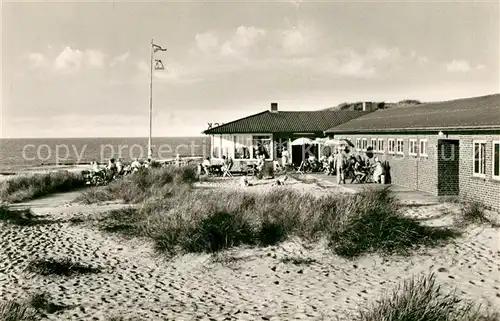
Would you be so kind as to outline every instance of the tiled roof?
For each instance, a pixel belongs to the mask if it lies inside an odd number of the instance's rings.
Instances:
[[[369,114],[352,120],[346,123],[333,127],[326,131],[328,133],[348,133],[371,132],[394,131],[407,131],[412,130],[417,131],[440,130],[459,130],[500,129],[500,94],[447,101],[443,102],[428,103],[415,106],[395,108],[379,110]]]
[[[319,111],[284,111],[274,112],[266,111],[233,121],[211,129],[204,131],[205,134],[251,133],[298,133],[323,132],[329,128],[336,126],[366,114],[369,112],[357,111],[329,111],[321,110]]]

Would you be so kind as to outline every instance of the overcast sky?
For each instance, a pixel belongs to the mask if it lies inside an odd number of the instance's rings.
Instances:
[[[154,136],[195,136],[208,127],[206,122],[226,122],[268,109],[271,101],[278,102],[280,110],[312,110],[325,108],[346,101],[396,101],[404,99],[443,100],[499,92],[499,5],[497,1],[404,2],[400,1],[315,2],[301,1],[222,1],[146,3],[113,2],[83,3],[4,3],[2,10],[2,74],[1,137],[39,137],[148,136],[150,38],[169,51],[155,54],[164,64],[167,70],[155,72],[154,82]]]

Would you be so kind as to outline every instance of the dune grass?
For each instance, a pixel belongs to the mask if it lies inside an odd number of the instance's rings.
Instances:
[[[456,221],[455,223],[459,226],[465,226],[471,224],[480,224],[489,223],[493,225],[497,225],[493,222],[487,217],[485,212],[486,210],[485,206],[481,203],[476,201],[469,201],[460,203],[460,214],[456,217]]]
[[[422,224],[413,219],[401,215],[401,206],[387,188],[374,191],[367,191],[354,196],[354,209],[350,211],[350,214],[341,216],[340,227],[332,231],[330,240],[337,254],[348,257],[355,257],[367,252],[382,252],[386,254],[407,254],[406,252],[422,246],[433,246],[439,244],[443,241],[459,236],[458,232],[450,229],[430,227]]]
[[[145,169],[127,176],[121,179],[116,180],[105,186],[95,187],[83,192],[75,201],[87,204],[98,203],[108,201],[122,200],[128,203],[138,203],[153,197],[167,197],[183,188],[189,188],[189,185],[197,181],[197,172],[195,166],[186,166],[180,167],[171,166],[163,168],[157,168]]]
[[[11,209],[6,205],[0,205],[0,221],[6,222],[10,224],[21,226],[29,226],[49,224],[55,223],[57,221],[53,220],[44,219],[41,217],[33,214],[30,209]]]
[[[29,263],[26,270],[30,272],[45,276],[55,275],[60,276],[71,276],[77,274],[85,274],[98,273],[102,270],[99,268],[93,267],[89,265],[84,265],[77,262],[73,262],[69,259],[45,259],[41,260],[34,260]]]
[[[32,321],[36,320],[36,310],[30,306],[29,302],[23,302],[8,301],[0,303],[0,321]]]
[[[498,315],[494,314],[490,314],[486,315],[481,313],[474,303],[462,300],[453,292],[444,292],[440,286],[436,284],[436,280],[434,274],[418,277],[413,277],[407,280],[395,290],[391,294],[365,309],[360,311],[358,317],[353,319],[357,321],[408,321],[412,320],[427,321],[496,321],[500,320]]]
[[[38,312],[43,314],[48,313],[46,314],[51,314],[72,308],[74,306],[69,306],[61,304],[54,303],[52,297],[47,293],[38,293],[31,296],[29,302],[30,306],[34,308]]]
[[[255,246],[263,246],[274,245],[294,236],[313,241],[326,236],[332,249],[335,253],[344,257],[352,258],[368,253],[376,252],[384,254],[410,254],[413,250],[423,246],[437,246],[460,234],[450,229],[425,226],[414,220],[404,217],[398,204],[387,189],[377,190],[367,190],[355,195],[342,195],[316,196],[286,189],[278,189],[265,194],[260,194],[220,190],[193,190],[188,193],[178,192],[171,193],[168,197],[147,199],[141,208],[133,208],[112,211],[100,224],[103,229],[137,236],[148,237],[154,240],[157,250],[170,256],[187,253],[207,252],[211,253],[242,245]]]
[[[79,173],[63,172],[51,172],[53,173],[39,174],[18,175],[0,182],[0,200],[4,202],[15,203],[27,200],[29,200],[59,192],[65,192],[77,189],[83,187],[85,184],[83,177]]]
[[[54,303],[52,298],[48,293],[42,292],[44,293],[37,293],[30,295],[27,299],[20,302],[12,301],[8,301],[0,303],[0,321],[31,321],[43,319],[48,314],[52,314],[64,310],[74,308],[74,306],[68,306]]]

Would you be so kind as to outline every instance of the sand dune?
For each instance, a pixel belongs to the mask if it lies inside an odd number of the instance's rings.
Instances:
[[[375,254],[353,261],[346,260],[332,254],[324,244],[309,245],[297,240],[290,240],[278,246],[254,249],[250,248],[233,250],[217,255],[187,255],[170,260],[156,255],[148,241],[136,239],[128,240],[80,225],[74,225],[68,222],[26,227],[0,225],[0,291],[2,299],[22,299],[33,293],[44,291],[49,292],[56,302],[73,308],[47,316],[52,320],[105,320],[112,316],[126,316],[133,319],[170,320],[331,320],[337,317],[347,320],[358,308],[376,300],[384,291],[391,289],[404,279],[414,274],[436,272],[439,281],[450,289],[456,287],[459,294],[491,308],[500,307],[500,230],[485,226],[470,227],[465,236],[442,248],[432,250],[407,258],[392,258],[388,261]],[[23,271],[31,260],[41,258],[67,258],[103,269],[100,273],[68,277],[41,277]],[[99,211],[124,205],[84,206],[59,199],[34,208],[35,213],[58,219],[81,215],[93,215]],[[459,210],[449,203],[408,208],[407,214],[434,225],[441,225],[449,222],[451,213]],[[289,187],[311,191],[311,185],[296,182]],[[444,208],[450,215],[439,216]],[[230,184],[238,185],[235,178]]]

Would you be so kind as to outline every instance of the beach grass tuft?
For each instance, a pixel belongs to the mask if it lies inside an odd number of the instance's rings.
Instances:
[[[385,254],[406,254],[413,249],[423,246],[433,246],[444,244],[447,240],[460,236],[459,232],[451,229],[426,226],[415,220],[404,216],[401,212],[401,206],[387,188],[366,190],[359,194],[353,196],[352,203],[343,215],[339,216],[340,221],[336,228],[330,232],[330,242],[336,253],[342,256],[354,258],[365,253],[378,252]]]
[[[27,271],[45,276],[55,275],[60,276],[71,276],[77,274],[85,274],[98,273],[102,270],[99,268],[93,267],[89,265],[84,265],[77,262],[73,262],[69,259],[45,259],[41,260],[34,260],[29,263],[26,269]]]
[[[82,187],[86,184],[81,174],[68,172],[51,172],[53,173],[19,175],[0,182],[0,200],[11,203],[16,203],[37,198],[55,193],[71,191]]]
[[[36,320],[36,311],[32,308],[28,302],[23,302],[8,301],[0,303],[0,321],[32,321]]]
[[[30,209],[11,209],[6,205],[0,205],[0,221],[6,222],[10,224],[21,226],[29,226],[51,224],[57,222],[56,220],[48,220],[36,215],[34,215]]]
[[[60,304],[54,303],[52,297],[47,293],[38,293],[31,296],[29,303],[34,309],[40,313],[44,313],[51,314],[71,308],[72,307]]]
[[[436,284],[436,279],[434,274],[424,276],[414,277],[406,280],[393,291],[389,296],[382,299],[367,308],[360,311],[358,317],[353,319],[357,321],[406,321],[410,320],[433,321],[498,321],[498,315],[494,314],[482,314],[473,302],[469,302],[461,299],[453,292],[444,292],[440,286]]]
[[[460,214],[457,218],[457,224],[462,226],[469,224],[479,224],[491,222],[486,216],[485,212],[485,208],[483,204],[479,202],[475,201],[471,201],[469,202],[465,202],[461,203],[461,210]]]

